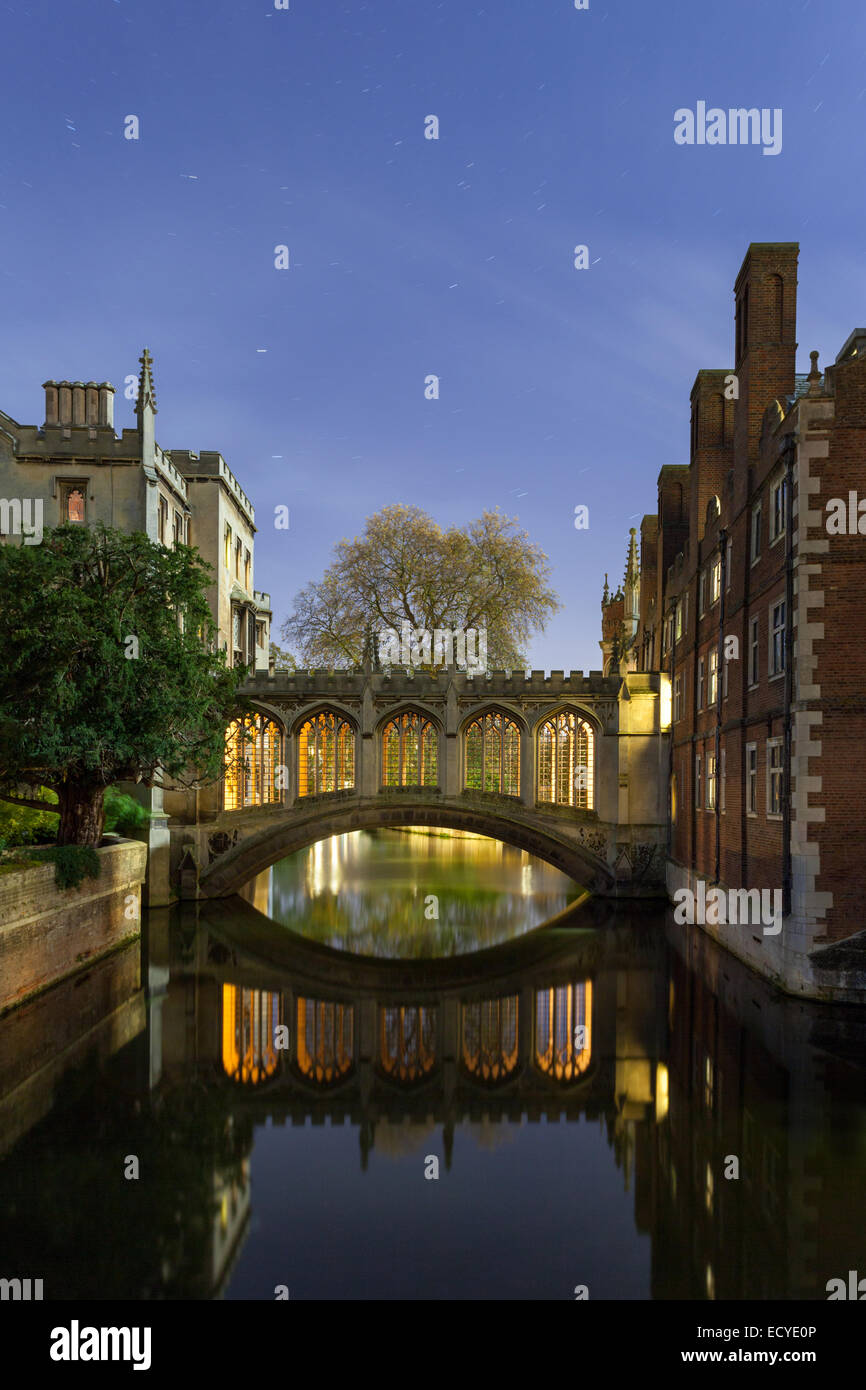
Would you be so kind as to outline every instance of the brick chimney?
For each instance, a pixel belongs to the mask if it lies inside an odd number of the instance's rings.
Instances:
[[[739,383],[734,419],[735,506],[744,499],[749,467],[757,463],[764,410],[777,398],[793,394],[795,387],[797,270],[799,245],[795,243],[751,243],[735,283],[735,372]]]

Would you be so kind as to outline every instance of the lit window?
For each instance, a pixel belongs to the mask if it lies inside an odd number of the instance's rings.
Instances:
[[[461,1059],[463,1067],[473,1079],[491,1084],[507,1079],[518,1066],[518,1027],[519,995],[511,996],[461,1005]]]
[[[706,758],[706,809],[710,810],[714,810],[716,805],[716,759],[715,754],[708,752]]]
[[[680,720],[683,715],[683,679],[682,675],[676,675],[674,682],[674,717],[675,721]]]
[[[224,533],[224,563],[226,569],[230,569],[232,545],[232,527],[226,523]]]
[[[591,1060],[592,1040],[592,982],[588,981],[536,990],[534,1063],[542,1073],[558,1081],[566,1083],[578,1079],[587,1069]]]
[[[489,713],[472,720],[465,733],[465,789],[519,796],[520,748],[520,732],[514,721],[498,713]]]
[[[721,591],[721,555],[719,554],[714,558],[710,572],[710,602],[711,606],[719,599]]]
[[[698,664],[697,691],[697,707],[699,711],[703,707],[704,678],[705,666],[704,658],[700,658]]]
[[[277,725],[263,715],[255,714],[233,722],[227,730],[225,760],[224,791],[224,810],[233,810],[276,802],[280,799],[277,787],[277,768],[281,766],[282,734]]]
[[[718,649],[710,650],[709,657],[708,692],[707,703],[709,708],[713,706],[717,703],[718,687]]]
[[[701,809],[701,757],[698,753],[695,757],[695,807]]]
[[[303,997],[297,999],[297,1048],[296,1065],[303,1076],[319,1085],[328,1085],[342,1080],[352,1071],[354,1048],[354,1011],[352,1005]]]
[[[586,722],[572,712],[564,711],[548,718],[539,729],[537,737],[537,801],[590,809],[594,803],[593,787],[594,771],[594,742],[592,730]]]
[[[65,494],[64,521],[76,524],[85,524],[85,499],[84,492],[78,488],[69,488]]]
[[[750,622],[749,674],[749,686],[756,686],[759,680],[759,618],[752,618]]]
[[[300,730],[298,748],[299,785],[298,796],[316,795],[354,788],[355,778],[355,737],[353,727],[336,713],[325,711],[306,721]]]
[[[436,729],[430,721],[415,712],[408,712],[391,719],[383,730],[383,786],[417,786],[434,787],[438,785],[438,738]]]

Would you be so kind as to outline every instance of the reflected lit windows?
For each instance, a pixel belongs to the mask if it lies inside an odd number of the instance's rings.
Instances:
[[[537,736],[537,801],[590,809],[594,806],[594,738],[589,724],[571,711],[562,711],[546,720],[539,728]]]
[[[516,723],[504,715],[494,712],[478,717],[468,725],[465,735],[465,789],[519,796],[520,748],[520,732]]]
[[[299,796],[315,795],[353,788],[355,783],[355,736],[353,727],[341,716],[333,712],[325,711],[306,721],[303,725],[298,736]]]
[[[391,719],[383,729],[383,786],[412,786],[435,787],[438,783],[438,738],[435,726],[420,714],[410,711]]]
[[[276,785],[277,769],[282,763],[282,736],[279,727],[265,716],[257,714],[234,721],[229,727],[226,738],[224,792],[224,810],[233,810],[274,803],[280,799]]]
[[[535,1006],[535,1063],[542,1073],[558,1081],[566,1082],[574,1080],[586,1071],[591,1059],[591,1043],[592,984],[589,980],[584,982],[537,990]]]
[[[343,1079],[352,1070],[354,1042],[354,1011],[352,1005],[300,997],[297,1002],[297,1066],[303,1076],[322,1085],[332,1084]]]
[[[225,984],[223,988],[223,1029],[222,1062],[227,1075],[245,1084],[258,1084],[274,1074],[278,1064],[278,1054],[275,1044],[275,1032],[281,1021],[281,999],[278,993],[259,990],[251,990]]]
[[[461,1058],[466,1071],[474,1078],[483,1082],[494,1083],[507,1079],[516,1069],[518,1061],[518,995],[461,1005]]]
[[[437,1008],[422,1006],[379,1006],[379,1062],[382,1070],[390,1078],[403,1082],[416,1082],[423,1079],[432,1072],[436,1061]]]

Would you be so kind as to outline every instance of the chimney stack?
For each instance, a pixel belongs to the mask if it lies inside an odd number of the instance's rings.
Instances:
[[[98,386],[99,401],[98,423],[100,427],[110,427],[113,431],[114,425],[114,398],[115,389],[109,382],[105,381]]]

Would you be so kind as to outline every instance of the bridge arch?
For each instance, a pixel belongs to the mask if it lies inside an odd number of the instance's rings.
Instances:
[[[279,860],[324,839],[354,830],[411,826],[428,826],[483,834],[539,857],[592,891],[609,892],[615,876],[606,860],[564,830],[557,822],[545,823],[541,817],[510,801],[500,806],[422,796],[417,799],[395,798],[391,788],[365,805],[352,800],[327,800],[305,808],[308,813],[299,815],[299,808],[275,814],[266,827],[242,838],[200,873],[198,894],[205,898],[228,896],[237,892],[252,878]]]

